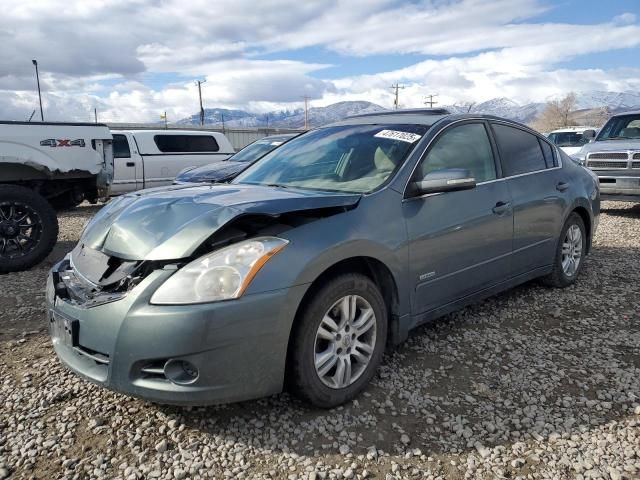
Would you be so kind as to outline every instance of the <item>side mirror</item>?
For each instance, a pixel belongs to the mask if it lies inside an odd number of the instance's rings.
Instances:
[[[464,169],[443,169],[429,173],[420,181],[410,183],[410,196],[419,196],[427,194],[447,192],[475,188],[476,182],[468,170]]]
[[[587,129],[589,130],[585,130],[582,134],[583,138],[588,139],[586,140],[591,141],[595,138],[596,134],[596,131],[592,129]]]

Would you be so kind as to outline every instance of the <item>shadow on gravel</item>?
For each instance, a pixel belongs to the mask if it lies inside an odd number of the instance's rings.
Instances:
[[[640,219],[640,200],[638,204],[633,204],[629,203],[627,208],[620,208],[621,203],[611,203],[616,207],[610,208],[603,207],[601,212],[605,214],[617,217],[636,218]]]
[[[283,449],[300,454],[336,453],[343,444],[356,453],[365,453],[372,444],[386,452],[401,455],[416,447],[426,454],[475,452],[484,456],[490,447],[501,445],[508,449],[515,443],[566,437],[587,437],[595,431],[611,429],[612,424],[633,414],[633,404],[640,401],[640,303],[636,286],[640,280],[640,248],[595,247],[576,286],[561,290],[543,287],[537,282],[528,283],[415,330],[408,341],[386,356],[377,376],[364,394],[343,407],[328,411],[310,408],[285,394],[263,400],[218,407],[186,409],[158,407],[162,411],[207,434],[266,449]],[[624,265],[626,281],[621,282],[617,274]]]

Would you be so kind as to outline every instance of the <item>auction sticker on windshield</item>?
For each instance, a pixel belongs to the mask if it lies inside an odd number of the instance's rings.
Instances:
[[[409,132],[398,131],[394,130],[390,130],[384,129],[374,135],[374,136],[380,138],[385,138],[398,140],[410,143],[417,141],[422,136],[417,134]]]

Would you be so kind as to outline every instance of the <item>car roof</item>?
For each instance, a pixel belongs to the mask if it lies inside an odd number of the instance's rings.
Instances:
[[[592,129],[593,130],[597,130],[597,127],[587,126],[570,126],[572,127],[567,127],[554,130],[548,133],[561,133],[572,132],[576,132],[580,133],[586,130]]]
[[[294,137],[300,135],[300,133],[288,133],[284,134],[279,134],[269,135],[258,139],[255,141],[271,140],[286,139]]]
[[[112,133],[120,134],[125,133],[152,135],[220,135],[223,133],[209,130],[193,129],[143,129],[145,128],[137,129],[124,129],[109,127]]]
[[[626,111],[617,113],[612,115],[611,117],[625,116],[628,115],[638,115],[640,114],[640,110],[633,110],[629,111]]]
[[[505,118],[492,115],[477,113],[467,113],[453,114],[445,109],[407,109],[403,110],[392,110],[368,113],[345,118],[341,121],[333,123],[326,126],[334,126],[383,123],[384,124],[411,124],[431,126],[444,119],[448,121],[470,120],[477,119],[498,121],[510,124],[527,130],[541,137],[542,134],[519,122]]]

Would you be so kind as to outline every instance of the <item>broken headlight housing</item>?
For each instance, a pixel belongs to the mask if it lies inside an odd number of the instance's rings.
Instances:
[[[268,260],[280,251],[288,244],[287,240],[275,237],[260,237],[237,243],[205,255],[186,265],[170,277],[156,290],[151,299],[151,304],[189,304],[213,302],[237,298],[242,295],[257,273]]]

